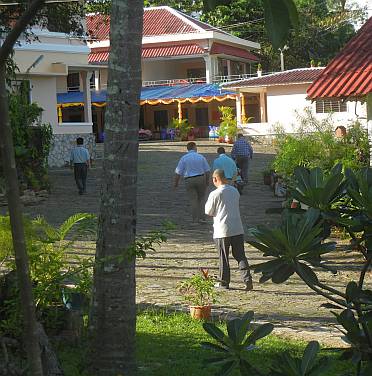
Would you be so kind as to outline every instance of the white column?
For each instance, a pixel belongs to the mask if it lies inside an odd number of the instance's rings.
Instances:
[[[231,61],[229,60],[227,60],[227,74],[230,78],[231,74]]]
[[[212,60],[210,56],[204,56],[205,65],[206,79],[206,83],[210,84],[211,83],[213,82],[213,73]]]
[[[236,97],[236,113],[237,123],[238,127],[242,125],[241,112],[241,98],[239,92],[238,95]]]
[[[260,93],[260,109],[261,123],[265,123],[267,121],[266,116],[266,106],[265,97],[265,93],[266,92],[262,91]]]
[[[92,106],[91,99],[90,80],[92,75],[92,71],[86,72],[87,71],[83,71],[81,72],[80,72],[82,79],[83,87],[84,107],[84,122],[88,123],[92,123]]]
[[[370,151],[370,165],[372,168],[372,93],[368,93],[370,94],[367,94],[366,102],[367,112],[367,123],[368,135]]]
[[[98,70],[96,70],[95,73],[95,90],[98,91],[100,90],[100,86],[99,83],[100,79],[99,75],[100,71]]]

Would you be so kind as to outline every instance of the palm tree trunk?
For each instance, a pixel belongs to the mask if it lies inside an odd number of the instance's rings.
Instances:
[[[93,301],[90,326],[92,336],[91,371],[93,375],[113,375],[122,374],[128,376],[135,375],[135,333],[136,317],[135,294],[135,261],[128,249],[135,239],[136,231],[136,209],[138,144],[139,102],[141,83],[141,63],[143,8],[143,2],[138,0],[113,0],[111,8],[110,48],[107,108],[105,122],[105,136],[103,177],[96,257],[97,261],[94,276]]]

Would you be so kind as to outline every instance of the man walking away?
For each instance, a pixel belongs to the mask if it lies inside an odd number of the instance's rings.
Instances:
[[[70,160],[70,164],[71,168],[74,167],[74,174],[75,180],[78,190],[79,196],[86,192],[86,186],[87,170],[90,165],[90,155],[88,150],[83,146],[84,142],[83,138],[80,137],[76,139],[77,146],[71,151]]]
[[[239,203],[240,195],[236,189],[227,183],[223,170],[216,169],[213,173],[213,183],[217,189],[211,192],[205,206],[205,213],[213,218],[214,222],[213,226],[214,230],[213,235],[217,251],[219,252],[219,277],[220,283],[215,286],[228,289],[230,282],[229,250],[231,245],[233,256],[237,262],[246,290],[253,290],[253,284],[248,262],[244,250],[244,232],[240,214]]]
[[[208,163],[203,155],[197,153],[197,148],[195,142],[189,142],[187,145],[188,152],[179,160],[175,173],[174,184],[174,188],[177,188],[181,177],[184,177],[187,193],[191,204],[192,216],[193,223],[205,222],[204,207],[206,189],[209,183],[209,174],[210,168]]]
[[[232,158],[236,161],[238,167],[241,171],[241,176],[245,184],[249,183],[248,182],[248,176],[249,162],[253,156],[253,149],[251,145],[247,142],[242,134],[238,134],[238,140],[234,143],[231,154]]]
[[[223,170],[224,172],[225,177],[227,180],[229,184],[233,184],[237,177],[237,167],[235,161],[225,154],[225,150],[224,147],[218,147],[217,152],[219,156],[214,160],[212,170],[214,171],[218,169]]]

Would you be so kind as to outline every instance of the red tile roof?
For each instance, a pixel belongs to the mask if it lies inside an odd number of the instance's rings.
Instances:
[[[254,77],[239,81],[232,82],[221,85],[225,88],[253,87],[267,86],[284,85],[293,84],[310,83],[314,81],[322,72],[324,68],[301,68],[299,69],[289,70],[261,76],[262,77]]]
[[[205,23],[199,21],[181,12],[174,10],[169,7],[155,7],[151,8],[144,8],[143,23],[143,37],[177,34],[198,33],[198,32],[211,30],[226,34],[225,32]],[[86,16],[87,29],[91,38],[95,40],[109,40],[110,22],[110,17],[106,15],[98,14]]]
[[[259,58],[250,52],[241,48],[236,47],[228,45],[217,43],[213,43],[211,49],[210,54],[223,54],[242,58],[254,61],[259,61]]]
[[[162,57],[181,56],[200,55],[206,53],[199,45],[195,44],[183,44],[181,45],[166,45],[154,47],[146,47],[142,48],[142,58],[146,59],[153,58]],[[108,62],[110,47],[104,47],[102,48],[93,48],[89,56],[88,61],[90,63],[103,63]]]
[[[322,73],[307,90],[308,95],[310,99],[323,98],[334,98],[361,97],[372,92],[372,16],[366,23],[350,41],[346,45],[334,59],[330,62]]]

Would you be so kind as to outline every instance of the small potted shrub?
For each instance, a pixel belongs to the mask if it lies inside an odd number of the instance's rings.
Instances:
[[[184,119],[180,120],[176,118],[173,118],[172,120],[171,127],[176,129],[178,134],[181,139],[181,140],[186,141],[188,140],[188,137],[192,131],[193,127],[194,126],[190,125],[187,119]]]
[[[234,143],[233,142],[238,130],[237,127],[237,121],[235,115],[234,117],[233,109],[230,107],[220,106],[218,108],[221,114],[221,121],[219,129],[219,135],[220,137],[224,137],[226,142],[230,143]]]
[[[214,290],[214,286],[215,280],[207,274],[209,272],[202,269],[200,274],[195,274],[189,278],[179,284],[179,291],[189,305],[190,311],[190,315],[195,319],[209,319],[211,315],[211,304],[216,302],[216,291]]]

